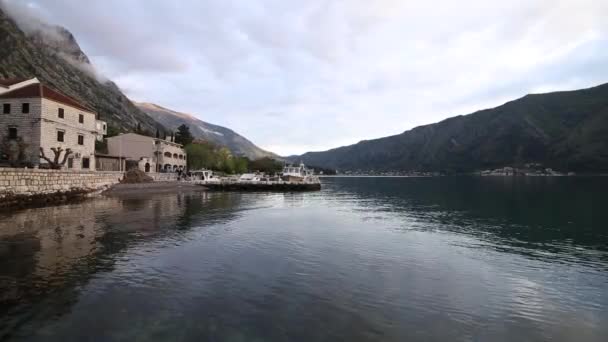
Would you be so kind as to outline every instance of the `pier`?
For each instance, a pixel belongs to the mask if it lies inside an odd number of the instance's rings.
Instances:
[[[201,170],[191,171],[188,182],[203,186],[209,190],[214,191],[276,191],[280,192],[301,191],[316,191],[321,190],[321,184],[318,176],[314,175],[312,170],[307,169],[303,163],[298,166],[290,166],[286,165],[280,175],[267,175],[258,172],[254,173],[248,173],[233,177],[222,177],[218,178],[214,176],[212,171],[208,170]]]
[[[321,190],[321,184],[319,181],[313,182],[297,182],[275,181],[256,181],[252,182],[236,181],[229,181],[209,182],[198,182],[196,183],[212,191],[276,191],[280,192],[303,191],[316,191]]]

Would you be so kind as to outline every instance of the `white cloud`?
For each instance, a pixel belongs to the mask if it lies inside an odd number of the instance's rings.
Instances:
[[[532,92],[591,86],[608,80],[606,61],[608,45],[608,2],[587,0],[493,1],[450,1],[360,0],[338,1],[235,0],[181,1],[121,1],[87,2],[86,6],[75,0],[25,0],[28,14],[65,26],[72,31],[99,70],[114,80],[134,99],[155,102],[176,110],[199,114],[200,119],[230,127],[261,146],[282,154],[302,153],[309,149],[319,150],[357,141],[401,132],[407,129],[503,102]]]

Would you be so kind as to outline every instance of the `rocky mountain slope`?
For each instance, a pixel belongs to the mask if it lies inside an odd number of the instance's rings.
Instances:
[[[216,144],[228,147],[234,154],[245,156],[251,159],[256,159],[264,157],[277,157],[273,153],[263,150],[244,137],[227,128],[202,121],[191,115],[174,111],[151,103],[135,103],[139,108],[160,123],[169,129],[176,130],[178,126],[184,124],[190,127],[190,131],[195,138],[207,140]]]
[[[468,115],[453,117],[438,123],[417,127],[398,135],[360,142],[356,144],[321,152],[310,152],[292,159],[302,160],[307,164],[343,170],[378,171],[435,171],[451,173],[466,172],[510,166],[520,166],[526,163],[539,163],[559,170],[583,172],[608,172],[608,83],[593,88],[574,91],[529,95],[495,108],[484,110]]]
[[[54,26],[38,23],[37,28],[24,32],[8,14],[0,7],[0,74],[0,78],[24,77],[28,78],[36,77],[44,83],[78,100],[85,105],[94,109],[98,112],[100,119],[107,121],[111,127],[124,131],[132,131],[139,122],[141,129],[153,132],[157,129],[164,130],[162,126],[140,110],[127,98],[115,84],[100,77],[96,73],[88,58],[80,48],[72,34],[62,27]]]

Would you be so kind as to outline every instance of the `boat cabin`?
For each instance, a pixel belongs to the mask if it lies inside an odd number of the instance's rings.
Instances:
[[[213,171],[209,170],[195,170],[197,171],[192,171],[190,172],[191,176],[191,180],[198,181],[210,181],[215,180],[217,179],[213,177]]]
[[[286,165],[283,170],[283,176],[286,177],[304,178],[308,176],[312,176],[313,175],[313,171],[306,168],[304,164],[300,162],[300,166],[296,166]]]

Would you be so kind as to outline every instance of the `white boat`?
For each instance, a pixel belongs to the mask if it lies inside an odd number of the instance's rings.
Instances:
[[[214,171],[202,169],[204,170],[197,170],[191,171],[189,172],[190,176],[190,181],[195,182],[204,182],[202,183],[211,182],[218,182],[219,180],[218,178],[214,177],[213,172]]]
[[[238,180],[240,182],[258,182],[260,181],[260,177],[258,174],[252,173],[245,173],[240,176]]]
[[[299,166],[287,165],[284,167],[282,175],[283,180],[291,182],[297,182],[314,183],[319,182],[318,177],[314,176],[313,170],[307,169],[302,162]]]

